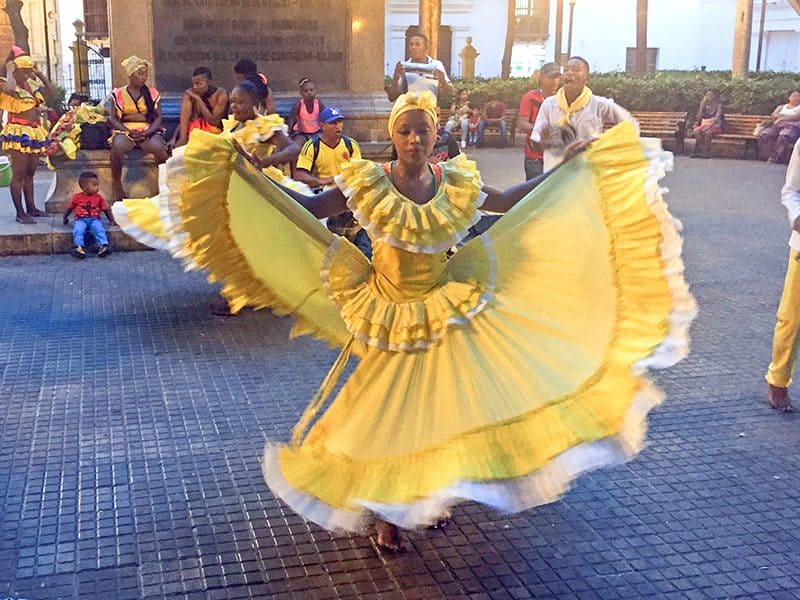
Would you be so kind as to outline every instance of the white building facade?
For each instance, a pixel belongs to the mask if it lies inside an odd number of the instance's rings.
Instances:
[[[704,68],[708,70],[731,70],[736,0],[648,0],[648,40],[652,61],[659,70],[687,70]],[[629,49],[636,46],[636,0],[576,0],[573,11],[572,54],[586,57],[595,72],[626,71]],[[472,36],[474,46],[480,53],[476,62],[475,76],[499,77],[507,26],[507,3],[503,0],[442,0],[441,25],[452,33],[450,45],[450,74],[456,76],[460,75],[460,60],[458,56],[467,36]],[[756,70],[757,53],[762,2],[766,3],[760,70],[800,72],[800,16],[787,0],[754,0],[750,69]],[[514,44],[511,68],[511,76],[527,76],[539,66],[555,58],[556,1],[517,0],[518,12],[532,14],[538,10],[548,21],[547,33],[540,40]],[[419,0],[386,0],[386,74],[390,75],[396,62],[404,58],[406,31],[417,23]],[[564,0],[562,52],[566,53],[568,44],[570,1]]]

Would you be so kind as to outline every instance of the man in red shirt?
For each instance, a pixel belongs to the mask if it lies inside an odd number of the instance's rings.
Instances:
[[[526,144],[524,148],[525,160],[525,172],[526,180],[535,177],[543,172],[543,152],[541,147],[530,139],[530,134],[542,103],[544,99],[555,94],[560,85],[561,75],[561,70],[558,64],[552,62],[545,64],[540,68],[538,78],[539,88],[527,92],[521,99],[517,122],[517,128],[526,138]]]
[[[80,174],[78,181],[82,191],[73,196],[64,215],[63,220],[64,225],[68,225],[68,217],[74,210],[75,216],[73,230],[73,255],[77,258],[82,259],[86,258],[86,254],[84,241],[86,230],[89,229],[94,237],[99,247],[97,256],[104,257],[109,253],[108,241],[105,229],[100,219],[101,212],[105,213],[110,225],[117,225],[108,206],[103,198],[99,193],[99,181],[95,172],[85,171]]]

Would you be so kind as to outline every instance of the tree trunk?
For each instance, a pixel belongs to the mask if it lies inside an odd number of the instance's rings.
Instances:
[[[507,23],[507,30],[501,68],[501,78],[509,78],[510,74],[510,66],[513,47],[516,31],[515,4],[515,0],[507,0],[507,7],[508,14]]]
[[[635,66],[634,72],[641,74],[647,73],[648,69],[647,44],[647,29],[648,7],[648,0],[637,0],[637,17],[636,21],[637,25],[636,37]]]
[[[733,77],[746,77],[749,69],[750,41],[752,30],[752,21],[754,0],[736,0],[735,15],[735,23],[732,68],[732,73]]]

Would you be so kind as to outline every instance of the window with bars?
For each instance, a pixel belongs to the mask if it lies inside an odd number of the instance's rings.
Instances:
[[[107,0],[83,0],[84,12],[85,30],[87,39],[108,37],[108,17]]]
[[[515,15],[517,18],[524,17],[530,17],[535,16],[535,4],[536,4],[535,0],[516,0],[515,5]]]
[[[525,42],[542,41],[547,39],[548,35],[550,3],[549,0],[516,0],[515,5],[515,15],[517,23],[515,41]]]

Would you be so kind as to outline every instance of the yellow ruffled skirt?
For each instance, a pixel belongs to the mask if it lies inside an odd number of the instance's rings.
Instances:
[[[583,154],[563,166],[480,237],[465,244],[450,261],[455,279],[481,281],[460,297],[474,307],[459,318],[447,319],[446,301],[433,300],[427,310],[447,325],[430,343],[398,351],[379,347],[353,333],[354,316],[341,308],[367,301],[358,297],[342,300],[331,286],[331,256],[341,244],[314,219],[220,141],[197,131],[182,158],[167,163],[182,191],[170,197],[173,219],[182,223],[184,253],[221,282],[229,297],[245,304],[263,305],[298,318],[293,334],[309,333],[355,353],[359,362],[336,397],[304,436],[301,426],[290,445],[267,444],[262,468],[269,487],[299,514],[329,529],[360,531],[377,516],[405,528],[430,524],[452,504],[472,499],[504,512],[523,510],[556,499],[581,472],[632,458],[644,443],[647,414],[663,397],[644,376],[648,368],[666,368],[681,359],[688,350],[688,328],[696,309],[684,280],[678,224],[669,214],[657,184],[670,160],[657,143],[638,139],[630,126],[612,128]],[[314,406],[302,421],[310,423],[318,406]]]
[[[182,166],[185,147],[177,147],[173,152],[172,168],[170,172],[171,184],[167,184],[167,167],[163,164],[159,166],[159,195],[149,198],[132,198],[113,203],[111,209],[118,224],[125,233],[140,243],[154,249],[167,252],[184,263],[186,270],[191,271],[199,268],[191,256],[191,249],[186,247],[187,237],[184,231],[180,207],[180,193],[185,177],[184,170]],[[263,169],[265,175],[287,187],[301,193],[312,193],[309,187],[286,176],[276,166]],[[229,302],[231,312],[235,314],[248,304],[239,298],[228,298],[223,288],[223,295]]]

